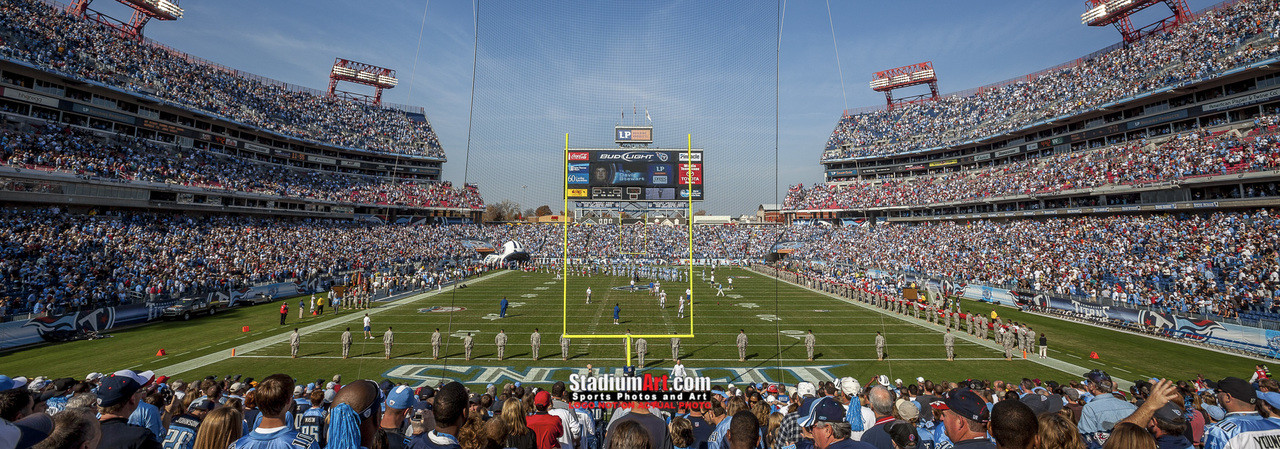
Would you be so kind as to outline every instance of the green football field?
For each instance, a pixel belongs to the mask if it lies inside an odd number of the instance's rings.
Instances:
[[[55,344],[13,351],[0,356],[0,374],[81,377],[92,371],[108,372],[127,367],[187,379],[212,375],[241,374],[257,378],[282,371],[304,380],[329,377],[389,379],[408,384],[435,383],[442,377],[460,380],[476,386],[502,381],[553,382],[592,364],[602,373],[621,369],[625,364],[624,339],[574,338],[564,361],[558,344],[563,318],[571,334],[619,335],[630,329],[635,335],[650,334],[644,370],[665,374],[672,365],[669,334],[689,332],[689,318],[677,318],[676,304],[687,283],[663,283],[670,296],[664,309],[649,293],[614,289],[629,284],[626,278],[608,276],[568,277],[568,308],[563,307],[563,283],[554,274],[500,271],[466,282],[466,288],[427,292],[391,302],[376,303],[374,308],[298,319],[293,298],[286,326],[279,325],[278,303],[231,310],[186,322],[161,323],[113,332],[111,338]],[[694,269],[693,338],[682,338],[680,355],[687,367],[718,382],[815,380],[849,375],[864,381],[881,374],[906,380],[920,376],[935,380],[1040,378],[1062,381],[1078,379],[1083,372],[1097,367],[1127,381],[1155,376],[1189,380],[1199,373],[1217,379],[1231,375],[1248,377],[1254,360],[1145,337],[999,308],[997,313],[1049,334],[1051,358],[1005,361],[992,343],[982,344],[958,332],[956,362],[946,362],[941,327],[914,318],[893,316],[746,270],[722,268],[716,272],[718,281],[733,275],[735,288],[720,296]],[[811,329],[817,337],[816,361],[807,362],[802,334]],[[397,336],[391,360],[385,359],[381,336],[390,325]],[[349,326],[355,339],[349,359],[341,358],[340,333]],[[877,362],[873,342],[877,330],[886,336],[888,358]],[[301,328],[300,358],[291,358],[287,336],[296,327]],[[740,328],[749,336],[746,362],[739,362],[735,341]],[[431,358],[430,336],[435,327],[442,332],[441,360]],[[509,335],[504,360],[497,359],[494,337],[501,328]],[[532,357],[529,336],[536,327],[543,334],[539,360]],[[464,361],[462,340],[466,332],[474,334],[473,360]],[[376,339],[362,339],[361,318],[369,312]],[[993,306],[965,301],[964,308],[988,314]],[[499,300],[505,297],[511,302],[505,318],[498,318]],[[621,306],[621,324],[613,324],[613,305]],[[584,304],[586,287],[593,289],[593,303]],[[1089,360],[1089,352],[1098,352],[1099,360]]]

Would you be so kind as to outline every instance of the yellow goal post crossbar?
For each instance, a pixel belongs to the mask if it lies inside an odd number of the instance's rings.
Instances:
[[[689,332],[684,334],[569,334],[567,330],[568,304],[568,235],[569,226],[567,218],[562,221],[563,234],[562,261],[562,337],[571,338],[627,339],[627,360],[630,364],[631,340],[638,338],[695,338],[694,325],[695,304],[693,290],[693,204],[693,166],[691,134],[687,134],[686,163],[687,209],[686,221],[688,241],[688,278],[689,303]],[[569,141],[569,134],[566,132],[563,155],[564,177],[562,182],[563,192],[564,210],[567,216],[568,210]]]

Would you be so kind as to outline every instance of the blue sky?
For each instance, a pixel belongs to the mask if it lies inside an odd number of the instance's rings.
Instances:
[[[384,94],[386,101],[424,106],[448,154],[445,179],[478,183],[487,201],[513,200],[528,208],[559,202],[557,159],[566,131],[573,146],[611,146],[610,133],[621,109],[650,109],[659,146],[684,147],[686,133],[694,133],[694,146],[707,149],[707,210],[714,214],[753,213],[757,204],[774,202],[790,184],[821,181],[820,152],[842,110],[882,103],[884,97],[866,86],[873,71],[933,60],[942,92],[963,90],[1025,74],[1071,60],[1119,41],[1116,30],[1080,25],[1083,2],[1058,0],[960,2],[909,0],[891,2],[835,1],[830,4],[847,98],[842,92],[826,2],[790,1],[786,6],[780,57],[778,181],[774,182],[774,91],[776,3],[716,1],[481,2],[474,120],[469,164],[467,148],[475,30],[472,2],[415,0],[275,2],[222,0],[183,2],[186,17],[175,23],[152,21],[146,35],[172,47],[235,68],[287,82],[322,89],[335,56],[395,68],[402,84]],[[128,17],[117,4],[100,0],[93,5],[116,17]],[[414,54],[425,7],[426,15],[415,71]],[[1213,4],[1212,0],[1189,0],[1193,11]],[[1150,11],[1135,22],[1165,16]]]

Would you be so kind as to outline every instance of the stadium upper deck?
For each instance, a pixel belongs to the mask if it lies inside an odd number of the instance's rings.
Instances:
[[[68,77],[120,89],[248,126],[318,143],[366,152],[443,161],[444,153],[433,129],[422,112],[372,106],[342,98],[330,97],[319,91],[290,85],[214,64],[149,41],[124,38],[103,25],[81,20],[49,4],[36,0],[15,0],[0,5],[0,56]]]
[[[1262,0],[1229,1],[1200,13],[1194,20],[1167,33],[1156,35],[1131,45],[1103,51],[1039,73],[948,96],[934,102],[918,103],[892,109],[844,115],[829,139],[821,161],[842,176],[863,171],[851,171],[861,165],[851,162],[883,159],[892,156],[934,154],[938,159],[988,150],[1023,131],[1053,131],[1071,118],[1094,112],[1104,116],[1103,107],[1161,93],[1171,93],[1172,89],[1224,76],[1255,63],[1275,58],[1280,52],[1276,44],[1280,22],[1280,10],[1274,2]]]

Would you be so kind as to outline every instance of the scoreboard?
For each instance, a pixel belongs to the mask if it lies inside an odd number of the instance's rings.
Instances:
[[[666,149],[568,149],[566,156],[565,186],[567,199],[579,200],[626,201],[703,201],[703,149]]]

